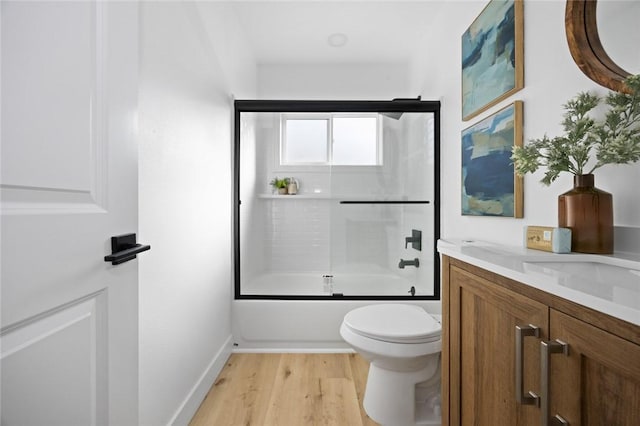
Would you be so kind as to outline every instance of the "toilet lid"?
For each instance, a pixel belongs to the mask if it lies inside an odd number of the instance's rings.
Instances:
[[[354,332],[366,337],[383,341],[399,343],[424,343],[441,339],[441,324],[419,306],[402,304],[381,304],[366,306],[350,311],[345,315],[343,323]]]

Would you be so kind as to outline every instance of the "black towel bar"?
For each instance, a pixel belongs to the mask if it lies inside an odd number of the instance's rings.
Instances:
[[[396,200],[346,200],[338,202],[341,204],[430,204],[430,201],[426,200],[416,200],[412,201]]]

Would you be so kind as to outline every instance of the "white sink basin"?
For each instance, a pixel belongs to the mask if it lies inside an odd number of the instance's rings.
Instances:
[[[532,266],[535,269],[540,268],[544,272],[555,276],[570,275],[578,276],[590,281],[596,281],[609,284],[612,283],[636,285],[640,286],[640,270],[629,268],[630,267],[617,266],[597,261],[575,261],[553,262],[541,261],[543,262],[533,262],[529,261],[524,263]]]
[[[640,266],[635,262],[627,262],[619,259],[606,257],[583,260],[579,258],[571,259],[571,255],[566,258],[550,261],[548,258],[540,261],[529,259],[523,262],[524,270],[529,273],[540,274],[544,275],[557,284],[583,292],[630,307],[640,307]]]

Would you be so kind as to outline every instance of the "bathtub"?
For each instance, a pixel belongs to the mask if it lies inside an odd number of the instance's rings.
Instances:
[[[406,295],[413,285],[411,280],[401,276],[382,272],[335,272],[330,279],[332,291],[328,289],[328,280],[324,278],[326,273],[319,272],[289,273],[265,273],[251,280],[243,286],[243,295],[284,295],[307,296],[326,296],[332,293],[341,293],[345,295],[384,296],[399,296]],[[416,294],[420,295],[419,287]]]
[[[320,300],[281,300],[267,299],[261,300],[239,299],[232,302],[232,330],[234,342],[234,350],[238,352],[350,352],[350,348],[340,337],[339,328],[345,314],[351,310],[361,306],[380,303],[406,303],[420,306],[433,315],[441,315],[441,302],[425,300],[388,300],[342,300],[338,299]],[[259,294],[268,295],[285,294],[308,295],[329,295],[324,290],[322,274],[298,273],[270,273],[259,277],[244,288],[243,294]],[[411,285],[409,280],[394,275],[364,274],[336,274],[334,278],[334,292],[341,292],[347,295],[357,293],[369,295],[405,295]],[[360,292],[367,288],[367,293]]]

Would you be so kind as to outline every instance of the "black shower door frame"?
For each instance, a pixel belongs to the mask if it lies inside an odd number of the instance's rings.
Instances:
[[[234,300],[258,299],[297,300],[441,300],[440,269],[440,260],[436,245],[440,235],[440,112],[441,106],[440,101],[424,101],[418,99],[395,99],[390,101],[316,100],[234,100],[233,185],[233,232],[234,246],[233,250],[234,268]],[[351,295],[241,295],[240,264],[240,205],[240,163],[241,113],[257,113],[261,112],[280,113],[434,113],[434,237],[433,241],[434,271],[434,294],[429,296],[418,295],[388,296]]]

